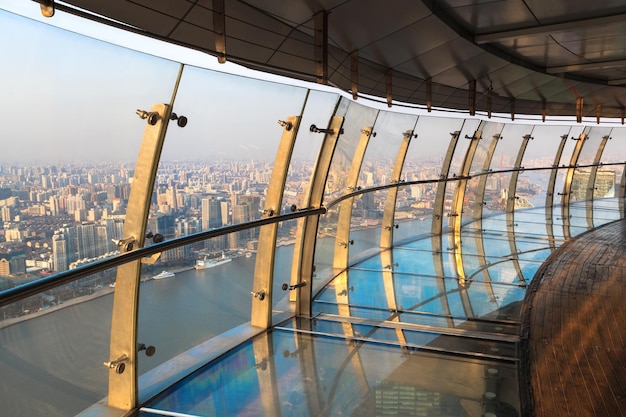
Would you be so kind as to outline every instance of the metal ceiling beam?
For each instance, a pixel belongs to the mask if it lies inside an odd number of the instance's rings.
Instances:
[[[40,3],[41,12],[44,17],[48,17],[49,18],[54,16],[55,12],[55,0],[42,0]]]
[[[315,49],[314,53],[315,63],[315,70],[318,84],[328,84],[328,54],[329,50],[328,37],[328,12],[324,11],[320,11],[314,15],[314,33]]]
[[[626,79],[624,78],[620,79],[615,79],[609,80],[608,79],[607,84],[613,86],[618,86],[626,84]]]
[[[225,19],[225,7],[224,0],[213,0],[212,4],[213,10],[213,21],[215,44],[215,49],[217,53],[218,62],[222,64],[226,62],[226,36],[225,32],[226,28]]]
[[[353,99],[356,100],[358,99],[358,50],[356,50],[351,53],[351,75],[352,93]]]
[[[613,60],[611,61],[602,61],[589,63],[568,65],[551,67],[546,67],[546,73],[552,74],[576,71],[587,71],[609,69],[614,68],[618,68],[626,66],[626,60]]]
[[[547,35],[557,32],[562,32],[572,30],[579,30],[588,27],[598,27],[618,23],[623,23],[626,19],[626,13],[586,19],[575,20],[559,23],[544,25],[540,25],[510,30],[487,33],[474,36],[474,43],[481,44],[499,42],[504,40],[526,36]]]

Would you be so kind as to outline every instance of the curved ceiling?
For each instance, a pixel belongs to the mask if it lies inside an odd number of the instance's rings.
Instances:
[[[623,118],[626,102],[626,42],[626,5],[623,0],[605,0],[598,2],[579,0],[276,0],[111,0],[96,2],[89,0],[65,0],[57,8],[202,51],[249,67],[302,79],[327,83],[348,91],[428,106],[474,111],[526,114],[595,116]]]

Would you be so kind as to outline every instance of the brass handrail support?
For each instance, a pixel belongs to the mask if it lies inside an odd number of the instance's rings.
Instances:
[[[285,185],[289,167],[301,118],[300,116],[292,116],[283,121],[279,121],[279,125],[283,128],[281,139],[276,155],[270,182],[268,188],[263,216],[267,218],[280,214]],[[253,288],[260,288],[273,289],[273,285],[276,241],[278,230],[278,223],[261,226],[259,233],[258,248],[255,267]],[[272,303],[273,295],[271,291],[263,291],[263,296],[256,296],[252,298],[251,324],[263,328],[267,328],[271,325]]]
[[[339,216],[337,224],[336,242],[333,261],[333,267],[343,269],[347,267],[349,256],[348,243],[350,243],[350,232],[354,197],[342,201],[339,207]],[[372,127],[366,127],[361,130],[361,135],[353,156],[351,166],[346,179],[346,188],[349,190],[356,190],[359,175],[366,150],[369,143],[370,137],[374,136]]]
[[[109,374],[109,391],[108,402],[111,407],[127,410],[133,409],[137,404],[137,322],[141,265],[141,259],[118,266],[113,304],[111,327],[110,352],[111,357],[119,357],[126,355],[122,372],[117,372]],[[146,120],[145,130],[138,157],[125,220],[123,236],[128,236],[120,241],[120,249],[122,253],[143,247],[147,230],[148,214],[159,160],[171,111],[170,105],[156,104],[147,112],[139,111],[142,118]]]

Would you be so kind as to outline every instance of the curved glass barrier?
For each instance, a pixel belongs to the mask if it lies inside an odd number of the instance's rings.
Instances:
[[[0,115],[0,135],[9,145],[3,146],[0,159],[0,289],[18,287],[117,254],[116,241],[121,240],[127,204],[145,123],[134,113],[170,98],[180,64],[62,30],[21,17],[0,10],[0,25],[12,40],[3,43],[3,56],[17,58],[12,65],[2,65],[0,80],[8,104]],[[75,414],[107,396],[108,370],[101,364],[110,359],[109,354],[113,284],[116,271],[111,269],[3,307],[0,316],[1,373],[0,398],[4,414],[18,416],[66,416]]]
[[[310,188],[314,171],[324,140],[324,135],[311,130],[312,125],[327,127],[339,102],[340,96],[337,94],[313,90],[309,90],[292,154],[288,169],[281,213],[295,212],[310,207]],[[275,282],[292,284],[293,277],[298,274],[298,265],[294,265],[294,251],[299,229],[303,225],[304,218],[281,223],[278,233],[277,249],[275,253],[275,259],[274,278]],[[275,305],[281,302],[284,294],[282,287],[273,299]],[[295,295],[291,289],[288,296]]]
[[[42,417],[75,415],[107,396],[109,370],[102,363],[109,360],[109,343],[113,297],[113,283],[115,279],[116,269],[109,269],[66,285],[47,291],[0,308],[0,391],[4,414],[19,417]]]
[[[255,264],[253,256],[235,256],[203,257],[197,260],[196,254],[212,242],[201,241],[197,243],[162,252],[159,261],[152,265],[142,265],[142,272],[138,322],[138,342],[156,348],[156,354],[151,357],[139,356],[139,373],[142,374],[211,338],[226,332],[242,324],[250,321],[251,309],[250,303]],[[249,229],[248,233],[258,232],[258,229]],[[224,236],[228,239],[237,237],[232,235]]]
[[[291,210],[291,205],[295,204],[297,209],[307,207],[306,198],[314,166],[320,150],[324,136],[311,130],[312,125],[323,128],[327,127],[340,98],[339,94],[309,90],[305,105],[302,114],[302,118],[292,156],[288,174],[288,181],[283,198],[282,212],[287,212]]]
[[[0,290],[112,256],[122,235],[141,135],[149,120],[139,122],[132,111],[175,100],[162,152],[147,222],[150,236],[172,239],[321,206],[314,245],[300,248],[305,220],[277,221],[275,235],[264,236],[265,226],[243,227],[217,237],[179,241],[156,256],[142,258],[138,313],[139,387],[141,402],[155,393],[155,379],[167,384],[183,379],[154,398],[140,415],[245,413],[261,410],[262,415],[379,415],[405,407],[431,414],[486,415],[495,411],[519,414],[517,379],[520,309],[530,281],[551,252],[570,237],[624,216],[624,128],[531,125],[382,111],[340,95],[186,66],[60,31],[0,12],[3,27],[40,34],[52,42],[31,47],[33,66],[22,73],[11,67],[2,68],[13,106],[0,116],[0,134],[16,143],[0,155]],[[10,415],[72,415],[107,397],[107,378],[122,362],[110,359],[111,317],[123,310],[113,308],[113,288],[121,294],[114,268],[0,307],[0,399]],[[196,364],[191,375],[160,376],[167,367],[189,366],[186,361],[210,345],[229,353],[215,361]],[[32,106],[19,92],[37,89],[40,109],[63,109],[63,113],[40,111],[37,123],[23,123]],[[314,258],[313,282],[299,283],[297,260]],[[255,323],[259,303],[269,294],[270,331]],[[305,284],[313,299],[301,300]],[[255,288],[260,281],[272,287]]]
[[[332,156],[332,160],[326,178],[323,202],[325,204],[356,189],[363,158],[363,152],[367,149],[363,145],[364,135],[363,130],[370,128],[374,125],[378,116],[378,110],[342,98],[337,110],[336,115],[344,114],[343,123]],[[320,217],[319,224],[319,232],[315,247],[315,269],[319,270],[332,266],[337,259],[348,259],[349,251],[361,252],[365,247],[352,247],[356,241],[349,237],[349,223],[344,230],[338,230],[338,219],[346,214],[349,219],[352,213],[352,205],[349,199],[331,208],[326,214]],[[325,173],[319,173],[316,175],[325,175]]]
[[[591,127],[588,132],[578,158],[577,165],[592,165],[596,162],[596,158],[600,160],[604,149],[603,140],[606,136],[607,140],[613,129],[609,127]],[[587,185],[592,167],[581,167],[575,170],[572,186],[572,194],[571,199],[575,201],[584,200],[587,189]]]
[[[485,195],[485,190],[487,182],[487,174],[491,168],[492,164],[493,155],[497,147],[501,142],[502,130],[505,126],[501,123],[486,122],[479,125],[480,137],[470,163],[469,175],[473,176],[466,184],[464,192],[464,200],[462,206],[462,216],[463,220],[481,218],[484,204],[486,202]]]
[[[450,162],[446,160],[448,150],[456,132],[461,132],[465,120],[460,119],[426,116],[420,116],[413,133],[418,136],[412,139],[407,152],[406,161],[403,167],[402,178],[408,181],[437,180],[447,177],[449,173],[447,169]],[[400,196],[402,191],[406,192],[411,191],[407,202],[398,201],[396,211],[396,223],[399,227],[394,232],[394,242],[397,243],[418,235],[431,232],[432,221],[441,222],[441,213],[437,207],[437,195],[440,189],[452,187],[452,183],[432,183],[411,185],[408,190],[400,188],[398,192]],[[436,220],[432,217],[436,215],[440,216]],[[441,210],[443,210],[443,201],[441,201]],[[402,223],[406,220],[407,224]]]
[[[623,164],[626,160],[626,129],[614,128],[611,132],[603,153],[602,152],[601,162],[605,164],[615,164],[613,163]],[[624,171],[624,165],[614,165],[606,169],[616,172],[615,173],[616,183],[615,182],[614,196],[618,196],[617,190]],[[609,195],[610,197],[610,191],[608,191]]]
[[[520,125],[506,124],[501,132],[498,143],[493,156],[490,170],[494,173],[487,176],[485,186],[483,206],[483,216],[487,217],[494,213],[499,213],[507,211],[509,198],[514,198],[514,209],[534,207],[530,202],[521,198],[517,193],[517,180],[513,185],[511,182],[512,178],[519,179],[520,174],[513,172],[505,172],[519,168],[516,164],[521,152],[523,156],[527,147],[521,149],[526,136],[532,135],[534,128],[532,125]]]
[[[370,137],[362,133],[362,140],[367,141],[367,148],[363,157],[363,161],[356,189],[364,189],[406,181],[401,176],[406,154],[411,142],[414,138],[414,132],[417,116],[385,111],[380,111]],[[352,210],[352,218],[350,228],[350,240],[355,242],[349,253],[349,264],[353,263],[356,258],[362,255],[358,248],[388,247],[393,241],[393,233],[396,229],[396,214],[398,205],[404,206],[407,198],[406,188],[390,188],[366,193],[354,199]]]
[[[307,95],[306,89],[193,67],[185,66],[172,110],[179,119],[171,120],[162,150],[156,187],[155,204],[151,217],[166,226],[165,230],[152,230],[168,238],[261,218],[265,205],[265,199],[281,137],[282,128],[277,122],[302,113]],[[205,249],[212,252],[245,250],[259,236],[249,236],[232,242],[209,242],[214,245]],[[183,115],[188,120],[184,128],[177,125]]]
[[[471,164],[471,160],[467,160],[468,152],[471,142],[477,133],[482,121],[476,120],[466,119],[459,134],[459,138],[453,154],[447,178],[454,178],[463,176],[464,169],[469,172],[469,164]],[[442,222],[444,229],[452,224],[460,213],[456,213],[454,206],[454,197],[460,188],[465,185],[459,181],[446,182]]]
[[[11,285],[65,270],[112,254],[117,248],[112,240],[120,240],[127,202],[144,125],[135,114],[135,109],[143,109],[170,97],[179,64],[78,35],[7,13],[0,12],[0,25],[22,41],[5,43],[3,51],[8,56],[28,56],[28,65],[5,65],[2,70],[3,90],[12,103],[0,115],[0,136],[11,142],[11,146],[5,146],[0,156],[0,206],[3,237],[0,241],[0,253],[23,251],[23,258],[9,268],[5,285]],[[23,93],[35,91],[36,95]]]
[[[572,183],[567,181],[568,174],[574,168],[568,168],[576,163],[577,155],[576,151],[578,143],[582,144],[585,142],[580,140],[581,136],[586,134],[589,129],[581,126],[571,126],[562,151],[561,157],[557,164],[559,168],[554,182],[554,193],[550,205],[558,205],[567,201],[569,185]],[[568,222],[564,220],[564,215],[562,211],[554,211],[553,216],[554,225],[560,225],[559,229],[561,229],[564,236],[569,236]],[[548,205],[548,200],[545,204]]]

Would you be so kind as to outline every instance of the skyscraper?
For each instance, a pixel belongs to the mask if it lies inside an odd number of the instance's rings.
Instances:
[[[222,210],[219,201],[213,199],[205,198],[202,201],[202,229],[205,230],[222,226]]]
[[[63,231],[55,231],[52,240],[52,247],[53,253],[52,257],[54,270],[57,272],[61,272],[67,270],[69,265],[68,242],[66,237]]]

